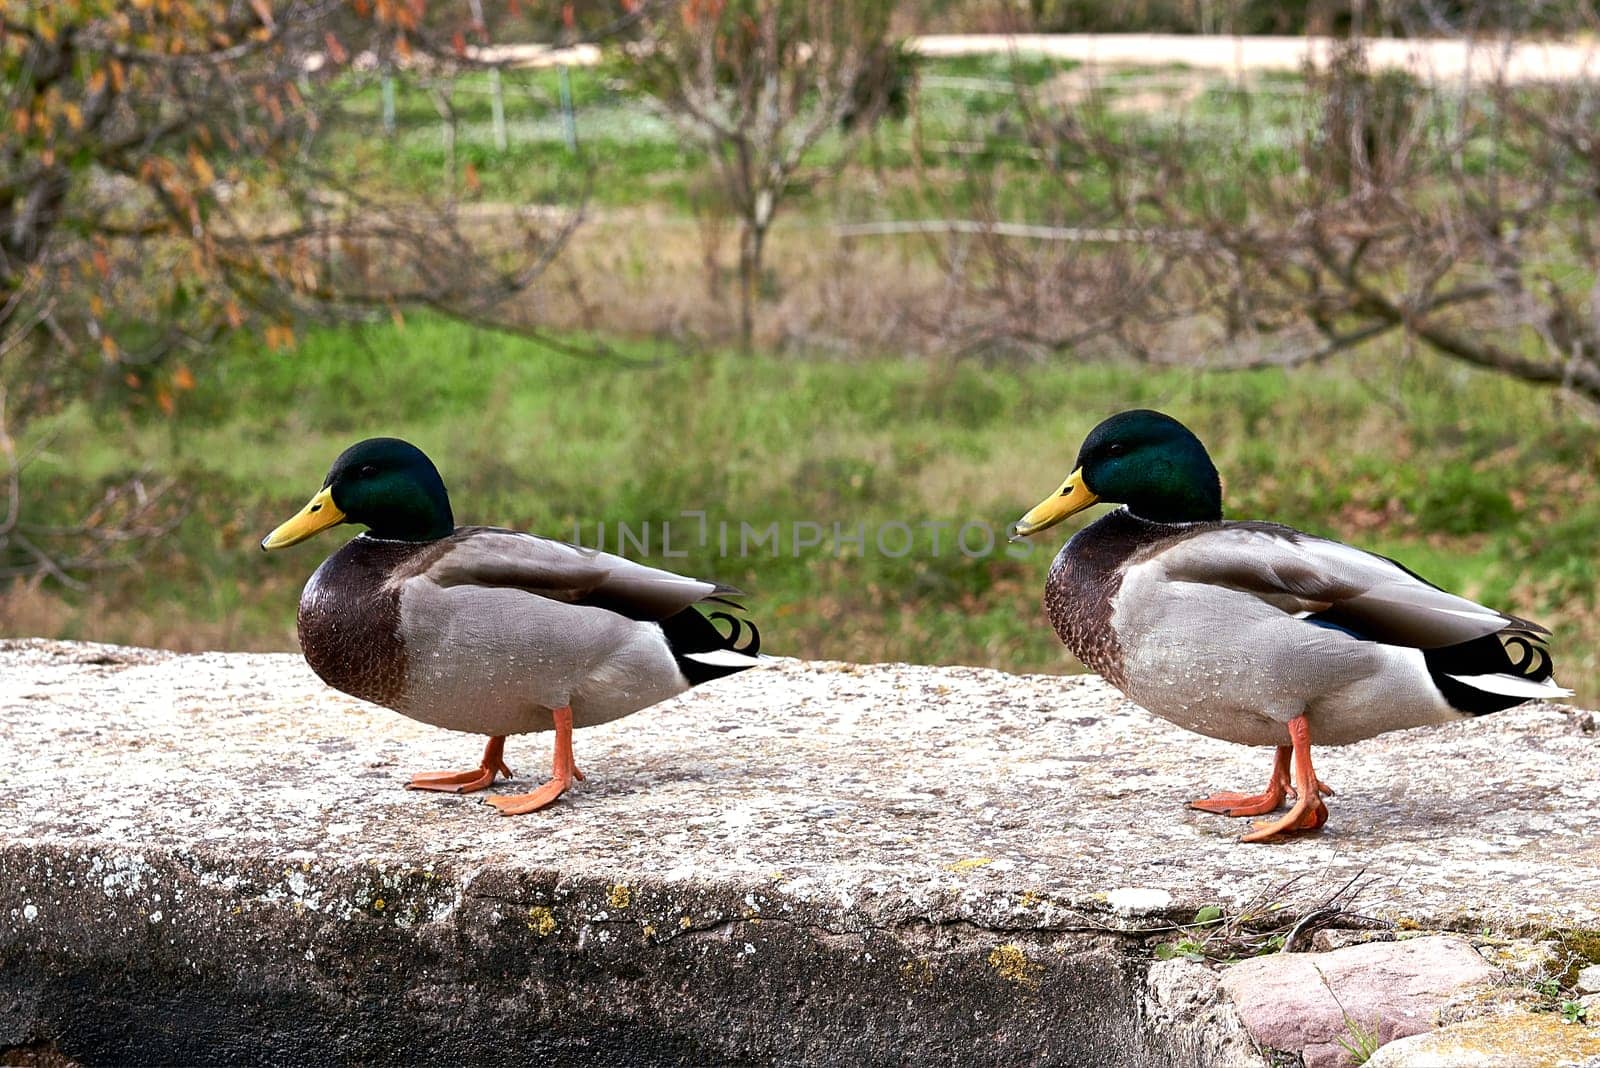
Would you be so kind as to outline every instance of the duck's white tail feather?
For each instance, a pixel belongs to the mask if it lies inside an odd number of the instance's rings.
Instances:
[[[731,649],[717,649],[704,651],[689,652],[682,654],[683,658],[712,666],[738,668],[754,667],[771,661],[778,658],[761,655],[752,655]]]
[[[1467,686],[1486,692],[1505,696],[1532,699],[1547,699],[1572,696],[1573,691],[1560,686],[1552,678],[1539,681],[1504,673],[1491,673],[1472,675],[1449,674],[1448,677]]]

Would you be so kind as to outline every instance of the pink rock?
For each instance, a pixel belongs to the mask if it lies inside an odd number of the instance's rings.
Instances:
[[[1402,941],[1369,943],[1323,953],[1279,954],[1244,961],[1225,970],[1221,982],[1253,1037],[1264,1046],[1301,1053],[1307,1068],[1341,1068],[1353,1062],[1340,1041],[1354,1043],[1351,1021],[1365,1031],[1375,1033],[1380,1044],[1436,1028],[1438,1011],[1452,994],[1464,988],[1493,981],[1500,974],[1466,941],[1448,936],[1430,936]]]

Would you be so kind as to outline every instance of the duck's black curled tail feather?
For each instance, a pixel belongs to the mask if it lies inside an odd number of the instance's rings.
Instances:
[[[1493,634],[1442,648],[1422,650],[1432,680],[1450,705],[1462,712],[1478,715],[1500,711],[1541,696],[1561,696],[1561,692],[1552,685],[1553,663],[1543,633],[1521,626],[1513,625]],[[1532,692],[1540,684],[1547,684],[1549,695]]]
[[[711,613],[709,618],[691,606],[660,622],[661,627],[680,670],[692,685],[733,674],[753,666],[760,649],[760,633],[754,623],[721,611]],[[751,659],[748,663],[727,662],[719,663],[698,658],[693,654],[713,654],[720,652],[735,654]],[[728,620],[731,628],[725,636],[713,621]]]
[[[726,612],[719,611],[710,613],[709,620],[727,620],[730,625],[730,630],[726,638],[726,648],[753,657],[760,654],[760,632],[753,621],[738,618]],[[749,633],[748,640],[742,645],[737,644],[746,629]]]

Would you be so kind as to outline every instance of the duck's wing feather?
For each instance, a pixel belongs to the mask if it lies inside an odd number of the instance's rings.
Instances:
[[[1438,588],[1392,560],[1337,542],[1273,524],[1236,522],[1208,528],[1163,546],[1150,559],[1169,581],[1198,583],[1248,593],[1287,613],[1338,626],[1379,642],[1421,649],[1435,649],[1473,640],[1511,627],[1536,634],[1549,633],[1537,624],[1498,612]]]
[[[442,551],[427,564],[424,575],[441,587],[469,585],[519,589],[535,595],[564,602],[604,608],[636,620],[661,621],[696,603],[709,600],[726,603],[740,592],[732,587],[640,564],[612,554],[530,534],[495,528],[480,527],[459,529],[442,545]]]

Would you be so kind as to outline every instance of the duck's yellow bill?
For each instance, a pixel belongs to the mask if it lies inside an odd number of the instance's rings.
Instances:
[[[261,541],[261,548],[265,551],[291,546],[303,541],[328,528],[343,522],[347,516],[333,503],[330,489],[324,488],[316,494],[300,512],[276,528]]]
[[[1049,528],[1098,502],[1099,498],[1085,486],[1081,469],[1071,472],[1057,491],[1030,510],[1010,528],[1009,540],[1013,542]]]

